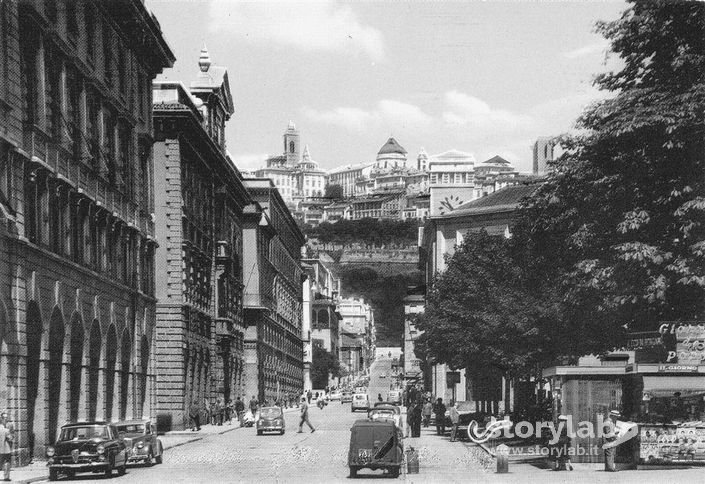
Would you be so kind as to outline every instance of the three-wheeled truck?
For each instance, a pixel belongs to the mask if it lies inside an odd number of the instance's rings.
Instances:
[[[352,425],[348,461],[350,477],[356,477],[358,470],[365,468],[373,470],[384,469],[393,477],[399,476],[403,460],[403,437],[401,431],[392,421],[384,420],[358,420]]]

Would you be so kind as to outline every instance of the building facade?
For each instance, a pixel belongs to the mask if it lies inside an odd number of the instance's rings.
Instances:
[[[242,294],[243,208],[251,203],[239,174],[225,154],[224,125],[234,111],[226,69],[211,64],[208,52],[204,49],[199,60],[200,72],[187,90],[180,82],[154,82],[155,160],[156,235],[160,245],[157,251],[157,371],[161,375],[157,387],[157,418],[162,429],[183,429],[189,425],[188,411],[191,404],[207,405],[221,399],[226,402],[244,394],[244,327]]]
[[[375,163],[358,163],[360,164],[347,165],[333,169],[328,172],[328,184],[333,185],[338,185],[342,187],[343,197],[348,198],[358,195],[357,180],[369,177],[374,167]]]
[[[533,174],[540,176],[545,175],[549,168],[548,163],[554,160],[554,149],[555,143],[551,137],[539,137],[532,146],[533,158]]]
[[[339,332],[340,336],[340,362],[348,371],[352,375],[358,375],[367,371],[372,361],[376,344],[375,333],[374,312],[370,305],[360,298],[345,298],[338,301],[338,311],[341,317]]]
[[[303,307],[301,253],[305,240],[279,192],[269,179],[250,178],[243,181],[254,202],[246,208],[243,229],[243,260],[245,324],[245,394],[271,403],[288,394],[300,395],[303,389],[303,370],[302,311]]]
[[[174,57],[163,39],[159,26],[141,2],[49,2],[8,0],[0,3],[0,329],[0,405],[7,409],[17,431],[13,453],[20,465],[35,456],[44,456],[45,446],[55,441],[59,427],[68,421],[150,416],[155,408],[155,359],[154,228],[153,224],[151,80],[164,68],[173,65]]]

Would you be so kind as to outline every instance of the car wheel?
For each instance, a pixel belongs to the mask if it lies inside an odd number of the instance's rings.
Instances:
[[[146,466],[152,466],[153,464],[153,456],[151,450],[150,451],[147,456],[146,463],[145,461]]]
[[[284,435],[285,434],[285,430],[283,428],[280,432],[280,435]]]
[[[109,457],[105,470],[105,476],[106,478],[110,478],[112,477],[112,473],[113,465],[112,461]]]
[[[354,478],[356,478],[358,469],[356,467],[352,466],[350,466],[349,469],[349,477]]]
[[[56,469],[50,469],[49,472],[49,480],[52,481],[56,481],[58,478],[58,470]]]
[[[263,431],[261,430],[257,430],[257,435],[259,436],[263,435]]]
[[[118,475],[120,476],[124,476],[126,473],[126,459],[118,469]]]

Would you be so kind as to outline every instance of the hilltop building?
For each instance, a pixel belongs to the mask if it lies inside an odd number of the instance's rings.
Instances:
[[[254,177],[259,178],[267,178],[271,179],[286,204],[293,209],[297,209],[300,203],[312,197],[323,197],[327,181],[327,173],[319,168],[318,164],[311,156],[309,146],[305,145],[302,154],[300,150],[300,135],[294,123],[290,121],[288,126],[283,135],[284,151],[281,155],[271,157],[266,160],[266,166],[254,171]]]
[[[551,137],[539,137],[532,147],[533,155],[533,174],[539,176],[545,175],[549,169],[548,163],[554,160],[554,147],[555,145]]]

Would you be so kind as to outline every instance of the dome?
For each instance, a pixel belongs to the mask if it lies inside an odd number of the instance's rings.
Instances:
[[[387,154],[397,154],[406,155],[407,151],[400,145],[398,143],[393,137],[390,137],[386,143],[379,149],[378,155]]]

